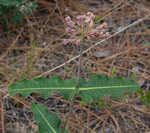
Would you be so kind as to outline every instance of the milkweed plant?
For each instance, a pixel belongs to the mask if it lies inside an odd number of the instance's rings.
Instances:
[[[61,77],[54,76],[50,79],[42,77],[29,80],[25,79],[17,82],[10,85],[8,89],[9,94],[12,96],[18,93],[23,95],[25,97],[29,96],[32,93],[40,93],[44,98],[48,98],[49,95],[53,92],[59,92],[63,95],[64,99],[73,101],[70,107],[70,114],[72,109],[73,111],[74,99],[75,95],[78,94],[81,96],[82,101],[87,103],[91,103],[91,101],[99,101],[102,97],[106,95],[110,95],[115,98],[119,98],[122,94],[127,93],[131,94],[136,91],[139,86],[137,83],[130,79],[124,79],[120,77],[115,77],[109,78],[105,75],[92,75],[88,81],[86,81],[80,77],[80,69],[82,53],[82,44],[85,43],[85,40],[96,39],[104,39],[109,37],[111,35],[107,31],[108,26],[106,22],[99,24],[95,22],[96,16],[92,12],[88,12],[82,15],[77,15],[74,19],[67,15],[65,18],[65,31],[70,37],[62,41],[64,45],[71,44],[75,44],[80,48],[79,65],[78,64],[77,80],[73,78],[71,79],[62,80]],[[49,112],[46,106],[40,104],[32,103],[31,107],[31,111],[33,112],[35,122],[38,124],[38,133],[52,132],[59,133],[61,129],[59,128],[60,120],[55,113]],[[67,133],[66,128],[67,119],[63,128],[63,133]],[[80,86],[78,85],[80,81]],[[70,115],[68,115],[68,120]]]
[[[82,15],[78,15],[73,19],[72,20],[70,16],[66,16],[65,19],[65,29],[66,33],[71,37],[68,39],[63,39],[63,44],[66,44],[64,45],[71,43],[69,44],[74,44],[78,46],[79,46],[80,51],[78,67],[77,80],[76,87],[75,87],[77,91],[79,88],[80,70],[81,65],[82,49],[82,48],[81,44],[83,44],[85,40],[96,39],[108,38],[110,36],[109,32],[105,32],[108,26],[106,22],[105,22],[101,24],[96,24],[95,21],[96,16],[91,12],[87,12],[87,13]]]

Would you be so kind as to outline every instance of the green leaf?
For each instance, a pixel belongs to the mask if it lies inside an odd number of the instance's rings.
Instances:
[[[65,70],[68,72],[72,71],[71,70],[71,68],[67,66],[66,65]]]
[[[13,24],[21,23],[22,21],[22,16],[21,15],[18,15],[14,16],[11,20]]]
[[[133,72],[131,75],[131,77],[135,77],[140,73],[138,72]]]
[[[105,100],[99,100],[98,103],[98,105],[103,106],[105,104],[104,101]]]
[[[100,100],[100,98],[106,95],[110,95],[115,98],[117,98],[121,96],[122,94],[127,93],[131,94],[136,91],[139,87],[139,85],[137,83],[130,79],[124,79],[120,77],[118,77],[108,78],[108,76],[102,75],[93,75],[90,80],[86,83],[83,79],[81,80],[80,81],[80,91],[79,93],[82,98],[82,100],[87,102],[95,100]]]
[[[93,75],[87,83],[84,79],[80,79],[79,84],[79,94],[82,98],[82,101],[89,102],[95,100],[97,101],[98,100],[102,97],[106,95],[110,95],[115,98],[121,97],[120,96],[124,93],[128,93],[130,94],[136,91],[139,86],[137,83],[130,79],[124,79],[120,77],[118,77],[108,78],[107,76],[103,75]],[[38,92],[46,98],[53,92],[59,92],[63,95],[66,100],[70,99],[70,95],[73,95],[75,89],[74,89],[76,85],[76,80],[74,79],[61,80],[61,78],[55,76],[50,79],[42,78],[35,79],[31,80],[23,80],[9,86],[8,91],[11,94],[9,95],[14,95],[17,93],[19,93],[26,97],[31,93],[34,92]]]
[[[16,0],[0,0],[0,5],[7,6],[16,6],[19,2]]]
[[[55,76],[50,79],[44,78],[39,78],[31,80],[25,80],[27,79],[17,82],[19,83],[15,83],[10,86],[8,90],[11,95],[15,95],[15,94],[19,93],[26,97],[33,92],[37,92],[41,94],[43,97],[48,98],[49,95],[53,92],[61,92],[62,96],[63,95],[67,100],[71,94],[72,94],[76,84],[76,80],[75,79],[67,80],[61,80],[61,78],[57,76]]]
[[[91,71],[91,67],[89,65],[87,68],[88,73],[92,72]]]
[[[146,100],[146,103],[147,105],[150,104],[150,91],[147,91],[145,96]]]
[[[100,21],[100,16],[96,15],[94,19],[94,20],[96,23]]]
[[[37,2],[34,1],[33,3],[32,1],[31,8],[35,8],[34,9],[38,7],[38,6]]]
[[[111,71],[111,75],[113,75],[114,76],[116,72],[116,68],[113,66]]]
[[[35,122],[38,124],[38,133],[60,133],[61,130],[60,130],[59,126],[61,121],[60,120],[56,115],[57,114],[51,113],[49,113],[47,109],[44,105],[32,103],[31,107],[31,111],[33,112]],[[67,131],[64,132],[67,133]]]

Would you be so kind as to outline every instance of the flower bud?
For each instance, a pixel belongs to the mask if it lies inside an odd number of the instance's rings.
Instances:
[[[75,42],[76,45],[80,45],[81,43],[81,39],[77,39]]]
[[[68,15],[65,19],[66,22],[71,21],[71,17],[69,16]]]
[[[68,33],[74,33],[75,31],[75,29],[68,27],[66,27],[65,31]]]
[[[94,20],[95,16],[92,12],[88,12],[87,15],[89,18],[90,16],[90,19]]]
[[[86,16],[84,15],[79,15],[76,17],[77,21],[77,25],[82,26],[84,23]]]

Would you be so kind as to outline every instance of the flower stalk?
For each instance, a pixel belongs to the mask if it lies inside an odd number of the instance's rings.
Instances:
[[[109,37],[109,32],[105,32],[107,27],[107,23],[104,23],[100,25],[95,24],[94,19],[95,19],[95,15],[91,12],[86,13],[88,14],[80,15],[76,16],[76,19],[73,21],[70,16],[67,16],[65,19],[65,26],[66,24],[65,30],[67,34],[71,36],[70,37],[69,39],[63,39],[63,44],[67,45],[68,44],[74,44],[78,46],[79,48],[79,57],[78,64],[77,77],[75,89],[75,93],[71,96],[72,102],[72,104],[70,106],[69,113],[66,121],[65,122],[64,127],[62,131],[62,133],[64,133],[65,129],[65,128],[70,117],[72,113],[74,104],[75,104],[75,100],[74,99],[77,94],[78,94],[80,86],[79,87],[80,75],[81,68],[82,54],[82,44],[84,44],[85,40],[89,40],[95,38],[93,39],[99,38],[101,39]]]

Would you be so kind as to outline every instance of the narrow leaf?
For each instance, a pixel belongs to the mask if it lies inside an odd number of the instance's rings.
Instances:
[[[130,79],[125,79],[120,77],[116,77],[108,78],[108,76],[104,75],[93,75],[89,81],[86,84],[84,80],[80,80],[80,91],[79,93],[82,98],[83,101],[87,102],[95,100],[99,100],[102,97],[106,95],[109,95],[115,98],[117,98],[121,96],[122,94],[126,93],[131,94],[137,90],[140,86],[134,81]]]
[[[83,101],[87,102],[95,100],[99,100],[102,96],[106,95],[110,95],[115,98],[121,97],[120,96],[124,93],[128,93],[130,94],[136,91],[139,86],[137,83],[130,79],[125,79],[118,77],[108,78],[107,76],[103,75],[93,75],[87,83],[84,79],[80,79],[79,84],[79,94],[82,98]],[[59,92],[63,95],[65,99],[69,99],[71,94],[73,94],[76,82],[76,80],[75,79],[65,80],[61,80],[61,78],[59,77],[53,77],[50,79],[42,78],[30,80],[24,80],[20,81],[17,83],[13,84],[9,87],[8,92],[12,95],[16,95],[14,94],[19,93],[25,96],[25,97],[29,95],[30,93],[34,92],[38,92],[42,94],[46,99],[50,94],[52,92]]]
[[[0,0],[0,5],[6,6],[10,7],[8,6],[16,6],[19,2],[16,0]]]
[[[15,94],[19,93],[26,97],[33,92],[35,92],[40,93],[43,97],[48,98],[48,95],[49,97],[50,93],[55,92],[61,92],[62,96],[63,95],[67,100],[73,92],[76,82],[76,80],[75,79],[67,80],[61,80],[61,78],[57,76],[55,76],[50,79],[45,78],[41,78],[30,80],[23,80],[18,82],[11,85],[8,90],[11,95],[15,95]]]
[[[32,103],[31,107],[31,111],[33,112],[35,122],[38,124],[38,133],[60,133],[61,131],[59,127],[60,123],[60,119],[53,113],[49,113],[47,109],[44,105]],[[67,133],[67,131],[64,132]]]

